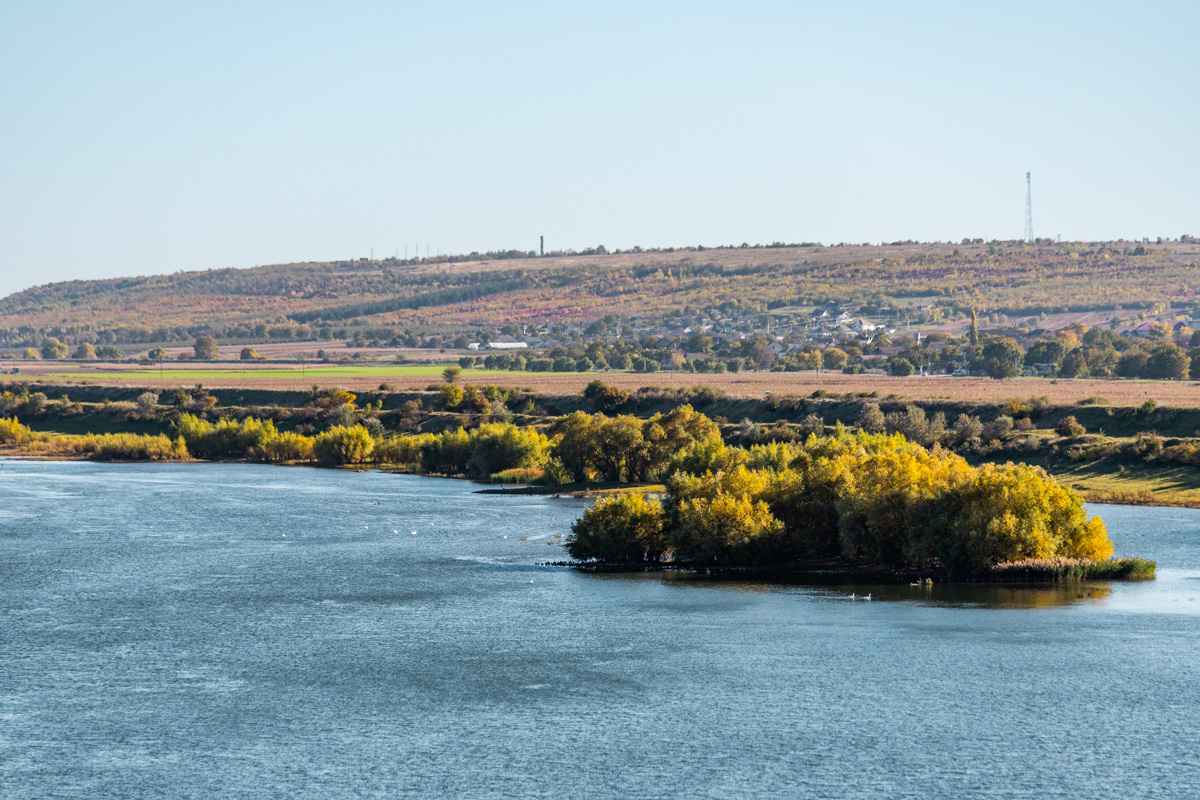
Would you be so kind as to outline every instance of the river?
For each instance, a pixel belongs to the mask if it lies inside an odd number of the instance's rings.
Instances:
[[[711,580],[664,574],[592,575],[536,563],[566,557],[555,540],[584,507],[579,500],[476,494],[468,482],[385,474],[234,464],[125,465],[0,460],[0,797],[114,797],[961,798],[1059,797],[1194,798],[1200,795],[1200,510],[1097,506],[1120,553],[1159,561],[1156,581],[1033,589],[977,587],[831,587]]]

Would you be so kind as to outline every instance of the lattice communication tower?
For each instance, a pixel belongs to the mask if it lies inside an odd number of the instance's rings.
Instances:
[[[1027,186],[1027,192],[1024,231],[1024,240],[1028,243],[1032,243],[1034,238],[1033,235],[1032,209],[1031,192],[1031,172],[1026,172]]]

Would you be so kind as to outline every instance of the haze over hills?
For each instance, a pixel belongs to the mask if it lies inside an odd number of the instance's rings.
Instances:
[[[564,322],[583,323],[602,318],[656,322],[693,313],[780,313],[830,303],[872,308],[902,319],[924,322],[964,319],[972,309],[999,322],[1067,313],[1127,319],[1145,311],[1152,315],[1190,312],[1200,280],[1200,245],[1194,237],[1152,242],[964,242],[959,244],[783,245],[614,252],[598,250],[541,257],[517,251],[409,261],[390,259],[291,264],[49,284],[0,299],[0,347],[35,346],[44,337],[127,345],[188,341],[202,331],[228,340],[291,340],[342,337],[359,330],[381,327],[442,334]]]

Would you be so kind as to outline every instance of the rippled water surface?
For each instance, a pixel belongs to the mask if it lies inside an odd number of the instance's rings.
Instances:
[[[820,797],[1199,797],[1200,793],[1200,511],[1099,506],[1119,551],[1159,560],[1158,581],[1050,589],[813,587],[652,575],[589,575],[535,564],[563,554],[553,540],[583,508],[576,500],[475,494],[473,484],[415,477],[245,465],[113,465],[0,461],[0,797],[672,797],[705,798]],[[855,591],[874,594],[870,603],[847,599]]]

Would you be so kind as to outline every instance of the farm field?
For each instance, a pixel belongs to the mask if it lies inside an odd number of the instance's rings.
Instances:
[[[910,377],[803,372],[748,372],[723,374],[600,372],[574,373],[537,373],[469,369],[462,373],[462,382],[519,387],[546,394],[575,394],[596,378],[629,391],[645,386],[676,388],[703,386],[722,390],[735,397],[760,397],[767,392],[779,395],[806,395],[818,390],[834,393],[871,392],[911,399],[942,399],[959,402],[978,402],[1014,397],[1046,396],[1055,404],[1070,404],[1091,398],[1103,398],[1115,406],[1140,405],[1150,398],[1160,405],[1185,408],[1200,407],[1200,384],[1192,382],[1021,378],[999,381],[984,378]],[[201,383],[211,388],[279,389],[304,390],[313,385],[337,386],[356,391],[373,390],[386,381],[397,389],[420,389],[440,380],[442,365],[379,365],[293,366],[269,365],[171,365],[162,369],[137,365],[66,365],[59,363],[27,362],[15,379],[36,382],[78,383],[118,386],[142,386],[164,389]]]

